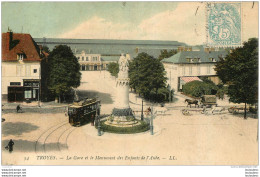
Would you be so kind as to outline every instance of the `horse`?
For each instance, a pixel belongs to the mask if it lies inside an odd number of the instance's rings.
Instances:
[[[198,101],[196,100],[185,99],[185,103],[186,101],[188,103],[187,107],[190,105],[191,108],[191,104],[195,104],[195,108],[196,108],[196,104],[199,108]]]

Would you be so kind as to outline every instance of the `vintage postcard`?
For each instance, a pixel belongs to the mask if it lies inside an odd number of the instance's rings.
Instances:
[[[2,50],[1,75],[2,108],[1,141],[2,165],[148,165],[235,165],[259,165],[258,140],[258,42],[259,2],[134,2],[2,2]]]

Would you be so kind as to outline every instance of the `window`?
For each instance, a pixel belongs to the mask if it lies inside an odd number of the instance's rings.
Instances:
[[[17,60],[19,61],[23,61],[24,57],[24,54],[17,54]]]
[[[33,89],[33,98],[37,98],[39,91],[38,93],[38,89]]]
[[[21,74],[22,66],[17,65],[17,76],[21,76]]]
[[[208,65],[207,68],[207,74],[210,74],[210,65]]]
[[[193,62],[197,62],[199,58],[195,57],[196,58],[187,57],[186,60],[186,62],[192,63]]]
[[[185,75],[185,66],[183,66],[182,69],[182,74]]]
[[[78,61],[80,58],[81,57],[77,57]]]
[[[188,62],[191,62],[191,58],[186,58],[187,63]]]
[[[26,66],[26,76],[30,76],[31,72],[31,67],[30,66]]]
[[[192,75],[192,66],[189,66],[189,75]]]
[[[33,69],[33,73],[37,73],[37,69]]]
[[[26,89],[24,92],[24,97],[27,98],[32,98],[32,91],[30,89]]]
[[[84,61],[84,57],[82,55],[82,61]]]
[[[21,84],[21,82],[10,82],[10,86],[20,86]]]
[[[208,59],[212,62],[216,62],[216,59],[214,58],[210,58]]]
[[[193,59],[193,62],[200,62],[200,58],[197,58],[197,57]]]
[[[93,57],[93,61],[97,61],[97,57]]]
[[[89,59],[90,58],[86,57],[86,61],[89,61]]]
[[[197,74],[200,75],[200,65],[197,65]]]

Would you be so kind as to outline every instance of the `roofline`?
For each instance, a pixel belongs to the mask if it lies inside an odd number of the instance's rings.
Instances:
[[[102,43],[86,42],[88,43],[84,42],[86,43],[81,42],[83,43],[65,42],[36,42],[35,40],[36,43],[41,44],[58,44],[63,45],[74,44],[78,45],[89,44],[101,44],[105,45],[106,44],[121,45],[145,45],[156,46],[160,45],[161,46],[179,46],[181,45],[173,44],[148,44],[144,43],[136,44],[132,43],[134,44],[124,43],[115,43],[111,42],[105,43],[104,42]]]
[[[189,46],[183,42],[176,41],[160,40],[140,40],[116,39],[85,39],[61,38],[33,38],[38,41],[37,42],[35,43],[44,44],[83,44],[105,44],[124,45],[159,45],[157,44],[164,46]],[[61,42],[57,41],[55,42],[47,41],[43,41],[43,39],[48,40],[63,40],[67,42]],[[72,42],[69,40],[78,40],[83,42]],[[136,44],[137,43],[130,44],[126,42],[141,42]],[[158,42],[154,44],[152,43],[145,43],[147,42]],[[168,44],[162,44],[160,43],[165,43],[168,42]],[[170,44],[172,43],[180,43],[178,44]],[[106,41],[107,42],[102,42],[102,41]],[[39,42],[38,40],[42,40],[40,41]],[[88,42],[85,41],[89,40],[88,41]],[[115,42],[117,43],[114,43]]]

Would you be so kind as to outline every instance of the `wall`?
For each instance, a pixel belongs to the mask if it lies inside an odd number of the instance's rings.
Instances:
[[[10,82],[19,82],[22,84],[19,86],[23,86],[23,79],[39,79],[40,71],[40,62],[25,62],[27,63],[21,62],[2,62],[2,94],[7,94],[7,89],[9,85],[10,87]],[[37,73],[34,73],[34,69],[37,69]]]
[[[215,63],[206,63],[182,64],[164,63],[163,64],[166,71],[166,77],[168,78],[167,82],[171,87],[173,89],[176,91],[178,90],[178,77],[187,76],[209,76],[216,75],[216,71],[214,70],[215,66]]]

